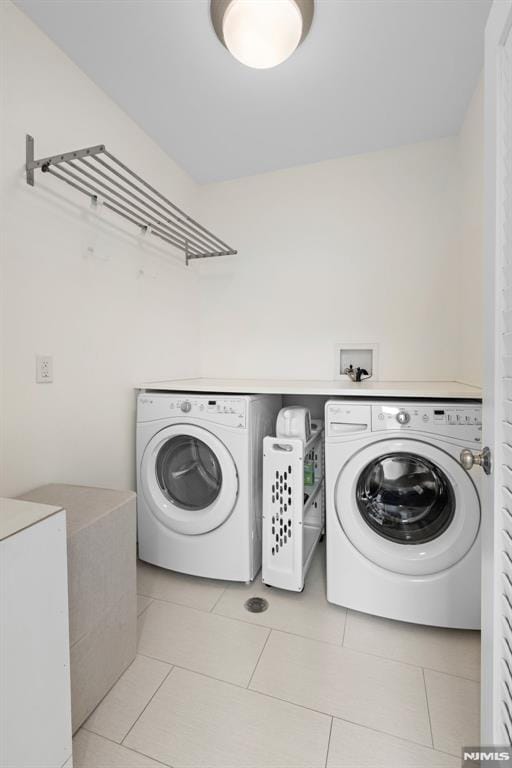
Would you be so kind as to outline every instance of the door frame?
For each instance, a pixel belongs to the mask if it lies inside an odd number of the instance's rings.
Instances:
[[[484,192],[485,210],[484,219],[484,360],[483,443],[493,448],[493,465],[501,466],[501,423],[502,383],[500,371],[501,305],[497,298],[500,282],[500,260],[496,258],[499,204],[497,197],[499,177],[499,150],[497,136],[498,86],[500,50],[512,21],[512,0],[494,0],[485,30],[485,74],[484,127],[485,131]],[[500,590],[498,579],[500,564],[495,561],[500,549],[497,539],[500,527],[496,523],[500,493],[499,489],[500,479],[499,473],[495,471],[484,479],[482,485],[482,641],[481,744],[496,744],[502,741],[498,729],[499,662],[500,657],[499,634],[500,611],[498,605]]]

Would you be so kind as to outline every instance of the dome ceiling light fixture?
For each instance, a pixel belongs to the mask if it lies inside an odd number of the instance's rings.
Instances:
[[[314,0],[211,0],[210,9],[213,26],[220,41],[238,61],[252,68],[264,69],[274,67],[285,61],[296,49],[308,34],[312,22],[314,10]]]

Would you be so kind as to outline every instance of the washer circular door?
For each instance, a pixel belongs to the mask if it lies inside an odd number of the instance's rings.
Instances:
[[[469,475],[451,455],[436,446],[414,440],[389,439],[373,443],[363,448],[347,461],[339,474],[335,490],[335,501],[338,520],[351,543],[366,558],[387,570],[407,575],[418,576],[437,573],[457,563],[469,551],[475,540],[480,526],[480,504],[477,491]]]
[[[208,430],[195,425],[182,424],[166,427],[152,437],[146,448],[142,458],[141,479],[144,494],[152,512],[165,526],[179,533],[191,535],[203,534],[213,530],[225,522],[233,511],[238,494],[238,477],[233,458],[223,443]]]

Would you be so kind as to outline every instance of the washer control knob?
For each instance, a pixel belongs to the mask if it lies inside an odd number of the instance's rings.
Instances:
[[[189,401],[185,401],[181,404],[181,408],[182,412],[187,413],[188,413],[191,411],[192,407],[191,403]]]
[[[404,411],[400,411],[396,416],[396,419],[399,424],[404,425],[409,423],[410,419],[410,414]]]

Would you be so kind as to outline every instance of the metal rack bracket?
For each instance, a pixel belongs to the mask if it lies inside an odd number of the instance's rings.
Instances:
[[[35,160],[34,154],[34,138],[26,134],[26,182],[34,187],[36,169],[49,174],[89,197],[94,202],[100,198],[103,206],[132,223],[139,229],[164,241],[183,252],[187,266],[191,260],[228,255],[234,255],[238,252],[192,218],[112,154],[101,144]]]

